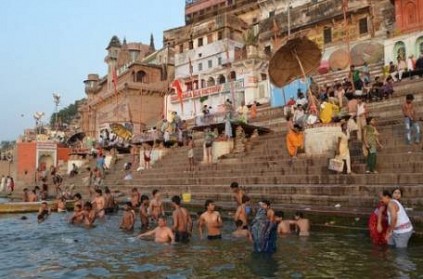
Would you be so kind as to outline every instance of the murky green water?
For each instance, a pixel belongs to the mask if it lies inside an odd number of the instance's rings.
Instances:
[[[97,223],[97,227],[88,229],[67,225],[68,214],[54,214],[42,224],[37,224],[35,214],[26,214],[29,220],[20,220],[21,215],[0,215],[0,278],[423,278],[423,246],[421,242],[411,243],[411,247],[405,251],[374,248],[365,234],[318,232],[307,238],[301,238],[294,236],[279,239],[277,252],[271,258],[253,254],[251,245],[245,241],[230,239],[229,232],[233,229],[232,224],[226,224],[226,237],[221,241],[201,241],[195,236],[190,244],[160,245],[150,241],[143,241],[135,238],[137,233],[123,233],[118,228],[120,216],[108,216],[106,221]]]

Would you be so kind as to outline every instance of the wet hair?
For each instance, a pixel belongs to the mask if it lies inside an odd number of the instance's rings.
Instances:
[[[102,190],[100,189],[96,189],[95,192],[101,195],[102,195]]]
[[[23,189],[24,193],[25,192],[29,190],[26,188]]]
[[[382,194],[383,197],[387,197],[392,198],[392,195],[390,191],[386,190],[385,189],[382,193]]]
[[[152,192],[152,195],[154,196],[160,191],[158,189],[154,189]]]
[[[149,197],[146,195],[142,195],[140,199],[141,201],[141,203],[146,200],[149,200]]]
[[[367,125],[371,124],[370,123],[373,119],[373,117],[367,117],[366,120]]]
[[[86,203],[85,201],[84,207],[89,207],[87,208],[92,209],[92,205],[91,202],[87,201]]]
[[[181,203],[181,198],[178,196],[176,195],[172,197],[171,201],[177,205],[180,205]]]
[[[268,206],[272,205],[271,204],[269,200],[262,200],[262,203],[266,204]]]
[[[282,211],[276,211],[275,214],[276,217],[284,218],[284,212]]]
[[[82,197],[80,193],[76,193],[74,196],[74,198],[82,199]]]
[[[391,195],[393,195],[396,190],[399,190],[402,197],[403,193],[403,192],[401,188],[399,187],[397,187],[392,190]]]
[[[414,95],[412,94],[407,94],[406,96],[406,100],[413,101],[414,99]]]
[[[29,219],[25,216],[21,216],[20,220],[21,219],[22,220],[26,220]]]
[[[130,190],[133,192],[137,191],[137,187],[136,189],[135,187]]]
[[[234,189],[235,188],[239,188],[239,186],[238,182],[232,182],[230,186],[230,188]]]
[[[108,194],[111,193],[110,189],[107,187],[106,186],[104,192]]]
[[[47,202],[45,201],[41,203],[43,205],[47,205]]]
[[[41,189],[37,186],[34,187],[34,192],[35,190],[39,190]]]
[[[235,224],[237,228],[240,227],[244,226],[243,225],[243,221],[238,219],[238,220],[235,221]]]
[[[79,203],[74,206],[76,208],[82,209],[81,203],[80,205]]]
[[[241,204],[242,202],[243,204],[249,201],[250,201],[250,199],[247,195],[243,195],[241,200]]]
[[[205,206],[206,210],[207,208],[210,204],[214,203],[214,201],[210,199],[209,199],[205,201]]]
[[[295,213],[295,217],[296,216],[300,218],[303,218],[304,216],[302,212],[298,211]]]
[[[126,202],[125,205],[126,205],[131,208],[132,208],[132,203],[130,202]]]
[[[166,216],[164,215],[160,215],[159,214],[158,219],[161,219],[166,222]]]

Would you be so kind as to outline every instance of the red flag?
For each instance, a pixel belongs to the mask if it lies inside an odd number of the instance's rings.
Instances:
[[[182,111],[183,111],[183,92],[181,82],[178,80],[174,80],[171,84],[171,86],[175,91],[177,95],[180,102]]]

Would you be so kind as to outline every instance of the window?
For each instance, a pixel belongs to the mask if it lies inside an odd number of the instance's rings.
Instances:
[[[233,81],[236,80],[236,72],[235,71],[231,71],[229,75],[229,80]]]
[[[359,33],[360,35],[365,34],[369,33],[368,32],[368,22],[367,17],[365,18],[363,18],[359,20]]]
[[[332,42],[332,28],[330,27],[325,27],[324,30],[323,35],[324,39],[324,43],[327,44]]]
[[[199,63],[198,66],[198,71],[202,71],[203,70],[203,66],[202,63]]]
[[[213,34],[209,34],[207,37],[207,43],[209,44],[213,42]]]
[[[271,17],[275,16],[275,11],[270,11],[269,13],[269,17]]]
[[[218,65],[222,65],[222,57],[218,57],[218,63],[217,61]]]
[[[183,53],[184,48],[183,50],[183,44],[180,44],[179,47],[179,53]]]
[[[266,46],[264,49],[264,53],[269,56],[272,54],[271,51],[271,46],[269,45],[270,46]]]
[[[203,45],[203,38],[198,38],[198,47],[204,46]]]
[[[212,60],[208,60],[208,68],[212,68],[213,65]]]
[[[223,38],[223,31],[219,31],[218,34],[218,40],[222,40]]]
[[[147,83],[147,76],[146,72],[141,70],[142,71],[138,71],[136,74],[136,82]]]
[[[218,80],[218,84],[224,84],[226,81],[225,76],[223,75],[219,75]]]
[[[192,50],[193,48],[193,44],[194,46],[193,41],[190,41],[189,44],[189,49]]]

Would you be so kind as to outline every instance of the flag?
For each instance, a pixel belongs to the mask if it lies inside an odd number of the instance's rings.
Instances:
[[[174,80],[171,84],[171,86],[175,91],[177,95],[181,105],[181,109],[183,113],[183,91],[181,82],[178,80]]]

